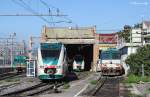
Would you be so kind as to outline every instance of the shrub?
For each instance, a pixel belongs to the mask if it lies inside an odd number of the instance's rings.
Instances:
[[[98,81],[97,80],[93,80],[90,82],[92,85],[96,85]]]
[[[63,85],[63,89],[68,89],[70,87],[69,83],[66,83]]]
[[[143,77],[132,74],[130,74],[127,79],[126,79],[122,82],[129,83],[138,83],[140,81],[146,82],[150,82],[150,77],[146,76]]]

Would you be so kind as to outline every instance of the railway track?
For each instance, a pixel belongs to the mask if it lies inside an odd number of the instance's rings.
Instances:
[[[103,86],[107,80],[107,77],[103,77],[101,76],[98,80],[96,86],[95,87],[90,93],[91,96],[95,96],[98,92]]]
[[[38,95],[44,93],[48,91],[52,91],[54,86],[54,83],[40,83],[31,87],[26,88],[19,90],[7,93],[0,95],[0,96],[7,97],[20,97],[33,96]],[[55,86],[58,87],[63,85],[63,83],[59,83]]]
[[[0,95],[1,96],[7,96],[18,95],[24,92],[29,91],[36,88],[40,87],[44,85],[46,85],[46,83],[39,83],[39,84],[26,88],[19,90],[7,93]]]
[[[28,91],[25,92],[20,95],[28,96],[32,96],[40,94],[51,89],[53,89],[53,85],[45,84],[47,85],[45,85],[38,87],[35,89]]]
[[[1,74],[0,76],[0,80],[4,80],[10,78],[18,76],[19,78],[19,76],[23,76],[25,74],[21,73],[19,74],[15,72],[8,72],[10,73]]]
[[[54,85],[54,84],[50,84],[52,85],[47,85],[41,88],[40,86],[40,88],[33,91],[29,91],[31,92],[24,94],[28,96],[33,96],[41,94],[45,94],[43,93],[48,92],[49,93],[55,91],[54,89],[53,91]],[[55,86],[58,87],[59,87],[63,85],[64,84],[60,83]]]
[[[83,97],[85,96],[86,97],[120,97],[120,84],[119,86],[120,82],[120,78],[122,77],[113,77],[101,76],[97,81],[97,82],[94,87],[92,85],[88,90],[87,88],[86,92],[84,92],[80,95],[83,95]]]
[[[120,85],[119,87],[120,79],[117,77],[109,77],[105,79],[104,80],[101,85],[97,86],[99,87],[95,89],[95,92],[93,92],[92,96],[99,97],[119,97],[120,95],[120,87],[119,89]]]
[[[5,89],[10,88],[18,84],[21,84],[19,83],[13,83],[9,84],[0,86],[0,92]]]

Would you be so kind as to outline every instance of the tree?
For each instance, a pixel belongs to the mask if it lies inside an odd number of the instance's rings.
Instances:
[[[142,28],[142,23],[136,23],[138,24],[134,24],[134,28]]]
[[[130,55],[130,57],[129,55],[125,61],[127,65],[128,63],[130,66],[131,72],[135,74],[136,75],[141,75],[141,67],[143,63],[144,65],[145,75],[150,76],[150,45],[146,45],[143,47],[138,48],[136,53]]]
[[[133,27],[129,25],[125,25],[123,29],[124,30],[122,30],[118,32],[117,31],[119,38],[123,38],[125,41],[125,42],[129,43],[127,42],[130,42],[130,35],[132,28]],[[134,24],[133,28],[142,28],[142,23],[136,23],[138,24]]]
[[[130,42],[130,34],[132,27],[129,25],[125,25],[123,30],[122,30],[118,32],[117,31],[119,38],[123,38],[125,41],[126,42]]]

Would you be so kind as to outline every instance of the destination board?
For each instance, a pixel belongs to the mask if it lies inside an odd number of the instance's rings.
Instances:
[[[54,50],[52,49],[56,50],[61,49],[62,44],[60,43],[41,43],[41,49],[47,49]]]

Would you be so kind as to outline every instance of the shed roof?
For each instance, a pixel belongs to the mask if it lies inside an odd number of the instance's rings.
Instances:
[[[71,27],[66,28],[68,27],[44,27],[44,28],[42,32],[42,34],[48,39],[52,39],[50,38],[55,39],[69,39],[69,38],[73,39],[77,39],[84,38],[82,39],[86,38],[84,39],[93,38],[94,38],[95,30],[95,28],[93,27],[80,27],[76,28],[75,26],[75,28]]]

